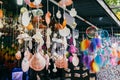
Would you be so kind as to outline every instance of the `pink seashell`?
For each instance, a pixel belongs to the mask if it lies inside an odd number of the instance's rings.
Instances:
[[[70,56],[69,58],[69,62],[73,62],[72,61],[73,56]]]
[[[50,24],[50,21],[51,13],[48,11],[45,16],[45,20],[47,24]]]
[[[27,5],[30,3],[30,0],[24,0]]]

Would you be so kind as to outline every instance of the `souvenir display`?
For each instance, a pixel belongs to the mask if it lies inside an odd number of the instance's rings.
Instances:
[[[109,31],[101,29],[93,25],[88,26],[85,31],[80,31],[78,27],[76,26],[79,26],[78,22],[79,21],[75,18],[78,17],[77,9],[74,8],[73,4],[73,0],[61,0],[57,1],[58,5],[57,4],[58,9],[56,13],[56,7],[52,6],[53,7],[53,11],[51,11],[51,6],[49,10],[49,1],[53,2],[51,1],[53,0],[48,0],[43,4],[47,3],[47,6],[45,6],[45,10],[47,7],[47,11],[43,10],[42,0],[32,0],[34,1],[28,0],[16,0],[19,1],[17,5],[23,5],[17,13],[19,12],[19,14],[17,14],[17,20],[16,18],[14,19],[10,17],[7,19],[2,8],[0,10],[0,35],[1,41],[0,39],[1,44],[0,57],[5,59],[6,63],[10,61],[10,63],[15,63],[15,61],[18,65],[26,75],[31,74],[29,75],[33,74],[28,72],[33,71],[35,76],[37,80],[42,80],[42,77],[44,77],[52,75],[52,77],[58,75],[61,79],[62,80],[87,80],[88,78],[91,80],[95,80],[95,76],[89,76],[92,74],[97,74],[97,79],[100,80],[116,80],[120,79],[117,72],[119,72],[118,67],[119,69],[120,59],[120,45],[119,38],[115,37],[114,37],[113,33],[110,37]],[[79,17],[83,22],[89,23],[85,20],[83,20],[81,19],[83,18]],[[71,6],[68,11],[67,9],[69,5],[73,5]],[[7,36],[10,40],[10,41],[6,39]],[[82,37],[81,39],[81,35],[82,33]],[[112,77],[109,75],[113,75]],[[62,7],[63,11],[61,9]],[[67,11],[68,13],[65,12]]]

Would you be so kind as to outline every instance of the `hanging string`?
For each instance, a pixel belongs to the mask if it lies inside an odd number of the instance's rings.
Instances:
[[[13,39],[15,38],[14,33],[14,27],[12,31],[13,31],[13,37],[12,42],[14,43],[15,40]]]
[[[84,34],[82,34],[82,40],[84,40]]]
[[[62,1],[63,7],[63,17],[65,20],[65,8],[66,10],[65,0]]]
[[[65,20],[65,8],[64,6],[64,11],[63,16]]]
[[[117,35],[117,43],[119,40],[119,35]],[[117,31],[116,29],[117,33],[119,33],[118,29]]]
[[[59,5],[58,7],[58,12],[59,10]]]
[[[49,1],[47,0],[47,13],[49,10]],[[47,27],[49,27],[49,24],[47,24]]]
[[[72,8],[74,8],[74,4],[72,4]]]
[[[60,18],[58,18],[58,22],[60,23]],[[58,12],[59,10],[59,5],[58,7]]]
[[[54,10],[54,5],[53,8],[53,17],[55,17]]]
[[[22,45],[18,44],[18,49],[20,52],[20,48],[21,46]]]
[[[1,47],[3,50],[4,46],[4,41],[3,43],[4,39],[4,36],[2,36],[2,43]]]
[[[39,22],[40,16],[38,14],[38,24],[37,28],[39,28]],[[39,10],[39,8],[36,9]]]
[[[49,10],[49,1],[47,0],[47,13]]]
[[[25,50],[27,50],[27,42],[25,40],[25,44],[24,47],[25,45]]]
[[[39,27],[39,19],[40,19],[38,15],[38,29]]]
[[[1,1],[0,0],[1,8],[2,10],[2,6],[3,2]]]
[[[113,27],[111,27],[112,36],[113,38]]]
[[[52,17],[55,21],[56,22],[55,14],[55,10],[53,5],[53,17]]]

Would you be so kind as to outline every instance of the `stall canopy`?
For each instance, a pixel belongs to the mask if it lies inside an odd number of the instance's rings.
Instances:
[[[77,24],[77,30],[78,28],[81,34],[85,33],[86,28],[92,25],[99,27],[97,28],[108,30],[108,31],[110,34],[112,30],[110,29],[113,29],[114,33],[119,33],[120,31],[120,27],[119,23],[120,23],[118,19],[114,14],[112,11],[103,0],[73,0],[73,4],[67,7],[67,8],[66,12],[68,13],[71,9],[72,7],[76,9],[77,13],[77,17],[76,15],[75,20]],[[8,11],[12,11],[11,13],[15,15],[15,14],[19,14],[19,10],[22,6],[26,6],[25,5],[19,6],[16,4],[16,0],[2,0],[3,2],[3,8],[6,9],[6,14],[10,12]],[[58,7],[57,3],[61,0],[49,0],[49,10],[52,14],[53,10],[53,6],[55,9],[55,13],[57,12],[58,8],[63,12],[63,9]],[[44,13],[46,13],[47,9],[47,0],[42,0],[43,7]],[[33,1],[35,0],[30,0]]]

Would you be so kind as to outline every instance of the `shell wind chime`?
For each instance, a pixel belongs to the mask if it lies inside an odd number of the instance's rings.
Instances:
[[[54,64],[53,72],[57,72],[57,68],[63,69],[67,69],[68,67],[68,60],[66,54],[68,51],[69,46],[70,46],[70,49],[69,49],[72,56],[72,60],[71,61],[74,66],[78,66],[79,64],[79,59],[77,55],[77,52],[78,50],[76,46],[76,42],[75,38],[77,38],[74,30],[75,30],[76,25],[75,24],[73,29],[72,27],[72,33],[69,27],[67,25],[67,20],[65,14],[65,8],[64,11],[62,24],[60,21],[62,15],[59,9],[55,16],[53,7],[53,15],[51,15],[51,13],[49,10],[49,6],[48,2],[50,2],[47,0],[47,12],[44,14],[43,10],[39,8],[41,8],[42,7],[41,0],[35,0],[32,2],[29,0],[24,0],[28,7],[29,7],[33,10],[28,10],[26,7],[22,7],[20,11],[19,22],[20,24],[18,29],[20,33],[17,37],[19,44],[19,49],[17,53],[16,54],[16,59],[19,60],[22,59],[22,67],[23,72],[27,72],[29,69],[30,68],[34,70],[35,71],[41,71],[44,69],[49,70],[50,61],[48,61],[52,58],[53,59],[55,63]],[[74,2],[71,0],[62,0],[58,3],[62,6],[68,6],[72,4]],[[70,15],[73,17],[75,17],[77,13],[75,10],[76,9],[71,9]],[[72,35],[73,43],[69,45],[67,37],[69,36]],[[22,49],[21,45],[25,44],[24,49],[25,47],[24,52],[23,60],[22,58],[21,47]],[[56,20],[54,24],[52,25],[51,26],[52,21],[51,16]],[[58,19],[58,21],[54,18],[57,17]],[[45,19],[41,18],[44,16]],[[74,12],[74,14],[71,13]],[[54,27],[54,31],[53,29]],[[53,58],[54,56],[54,60]]]

